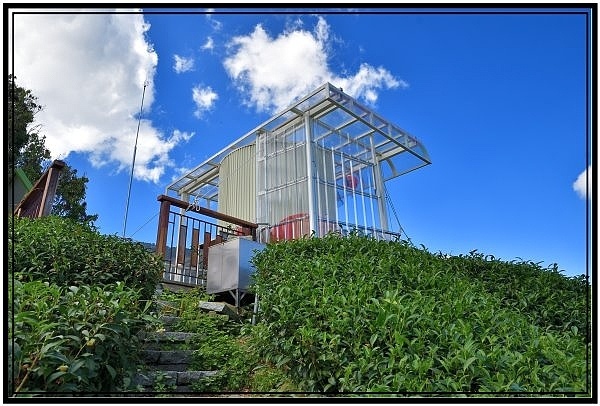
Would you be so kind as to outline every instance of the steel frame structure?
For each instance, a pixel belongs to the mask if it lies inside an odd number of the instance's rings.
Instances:
[[[299,237],[295,227],[303,234],[315,232],[319,235],[332,231],[346,231],[357,229],[379,238],[389,235],[384,182],[430,164],[431,160],[423,144],[415,137],[361,104],[338,88],[326,83],[311,93],[256,127],[167,186],[167,194],[176,194],[179,199],[212,209],[218,209],[219,185],[227,179],[221,179],[219,170],[222,159],[245,145],[256,144],[256,218],[247,220],[265,225],[269,228],[285,223],[284,214],[296,216],[291,225],[281,228],[292,232],[291,238]],[[269,235],[262,235],[261,241],[269,240]],[[291,204],[296,206],[287,210],[284,206]],[[305,218],[300,220],[300,213],[305,213]]]

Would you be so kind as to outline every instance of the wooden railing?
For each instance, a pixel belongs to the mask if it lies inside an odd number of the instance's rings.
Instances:
[[[208,251],[210,246],[220,243],[233,236],[249,236],[255,241],[258,225],[253,223],[202,207],[165,195],[160,195],[157,199],[160,203],[160,208],[156,244],[156,252],[163,257],[165,264],[164,280],[189,285],[204,285],[208,266]],[[237,228],[216,224],[216,219],[236,226]]]
[[[46,216],[50,214],[58,183],[60,172],[66,164],[60,160],[55,160],[52,164],[19,203],[14,210],[14,215],[21,217],[27,217],[34,218]]]

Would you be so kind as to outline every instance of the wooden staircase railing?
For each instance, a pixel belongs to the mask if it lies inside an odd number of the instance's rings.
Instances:
[[[156,253],[160,255],[165,262],[165,272],[162,278],[168,281],[187,281],[184,283],[194,285],[203,284],[208,266],[208,248],[232,236],[249,236],[256,241],[258,225],[254,223],[199,206],[165,195],[160,195],[157,199],[160,203],[156,245]],[[219,220],[237,226],[234,230],[231,226],[219,225],[213,220]]]

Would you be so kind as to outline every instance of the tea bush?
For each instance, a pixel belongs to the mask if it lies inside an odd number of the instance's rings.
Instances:
[[[591,333],[587,308],[591,297],[591,288],[584,275],[573,277],[566,277],[561,274],[556,263],[545,269],[538,264],[528,261],[502,261],[490,255],[488,257],[474,251],[467,255],[448,258],[445,262],[447,266],[471,279],[480,282],[485,290],[498,298],[504,307],[508,307],[527,317],[529,321],[538,326],[557,332],[564,332],[569,331],[574,327],[580,334],[584,341],[589,342]]]
[[[129,378],[136,368],[139,341],[136,333],[154,318],[149,314],[149,301],[142,307],[139,292],[126,287],[122,281],[102,287],[76,286],[65,287],[39,281],[19,282],[21,274],[15,274],[15,280],[9,292],[9,311],[8,318],[9,328],[8,381],[9,394],[40,392],[108,392],[128,389]]]
[[[113,236],[102,235],[90,226],[80,224],[66,218],[48,217],[33,220],[10,217],[8,225],[9,279],[9,369],[8,380],[10,393],[43,392],[101,392],[127,389],[130,372],[134,372],[138,359],[135,352],[139,345],[136,333],[147,324],[156,322],[149,312],[150,301],[162,272],[162,264],[159,258],[147,252],[142,245]]]
[[[141,289],[141,299],[150,299],[162,274],[162,262],[157,256],[147,252],[142,244],[131,242],[115,236],[102,235],[89,226],[77,223],[69,219],[51,216],[37,219],[19,218],[9,219],[9,272],[22,272],[23,281],[45,281],[62,286],[92,285],[96,286],[109,285],[120,281],[134,289]]]
[[[253,331],[260,357],[288,375],[301,390],[320,392],[511,392],[583,392],[588,390],[584,328],[571,323],[569,306],[581,306],[579,280],[570,280],[519,264],[494,263],[494,268],[479,257],[447,259],[401,242],[378,241],[355,235],[348,237],[330,235],[324,238],[309,238],[270,245],[252,259],[256,267],[255,288],[260,298],[260,323]],[[511,296],[503,296],[500,275],[489,276],[493,270],[505,266],[510,269],[502,274],[518,271],[527,282],[519,286],[519,275],[512,275]],[[540,292],[538,301],[531,299],[533,291],[550,281],[564,290],[559,296]],[[557,317],[549,317],[542,306],[556,310]],[[477,272],[486,265],[490,272]],[[576,310],[585,313],[585,306]]]

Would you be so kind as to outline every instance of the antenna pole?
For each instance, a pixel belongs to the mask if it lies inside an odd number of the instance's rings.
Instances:
[[[127,197],[126,204],[122,237],[125,238],[126,229],[128,213],[130,198],[134,169],[136,157],[138,139],[140,126],[143,107],[145,92],[145,90],[148,84],[148,80],[145,80],[143,86],[143,93],[142,95],[140,111],[138,119],[138,123],[134,147],[133,158],[130,177]]]

